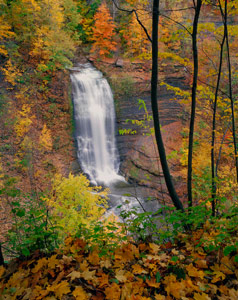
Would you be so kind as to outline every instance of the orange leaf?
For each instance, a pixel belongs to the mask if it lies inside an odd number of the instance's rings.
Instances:
[[[93,265],[98,265],[100,261],[99,256],[96,251],[93,251],[93,252],[89,254],[88,259],[89,262]]]
[[[160,284],[161,283],[157,283],[155,278],[153,278],[150,280],[146,279],[146,284],[147,282],[148,286],[156,288],[159,288]]]
[[[100,282],[99,286],[100,288],[106,285],[109,285],[108,278],[108,274],[102,273],[101,277],[98,278],[99,282]]]

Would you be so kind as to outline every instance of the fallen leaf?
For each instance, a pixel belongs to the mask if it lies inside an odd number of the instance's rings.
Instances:
[[[105,267],[105,268],[109,269],[112,265],[110,260],[108,259],[104,260],[101,260],[100,263],[101,268]]]
[[[98,265],[100,261],[100,259],[98,253],[95,251],[93,251],[93,252],[89,254],[88,259],[89,262],[93,265]]]
[[[99,278],[98,276],[99,283],[100,281],[99,288],[105,287],[103,286],[107,285],[105,286],[109,285],[108,278],[108,274],[102,273],[102,274]]]
[[[121,291],[120,287],[115,283],[111,283],[113,284],[111,286],[106,288],[105,291],[106,299],[113,300],[118,300],[120,299]]]
[[[69,283],[67,281],[63,281],[59,283],[55,288],[54,292],[56,296],[60,299],[62,299],[62,296],[66,294],[70,293],[71,289],[70,291]]]
[[[171,295],[177,299],[181,299],[182,293],[182,292],[185,288],[185,286],[184,282],[178,282],[175,276],[171,274],[171,275],[165,277],[164,281],[163,279],[163,283],[165,286],[165,291],[167,292],[168,296]]]
[[[200,259],[195,262],[197,266],[198,267],[202,269],[204,269],[208,268],[207,263],[207,261],[202,259]]]
[[[2,266],[0,266],[0,279],[5,272],[7,270]]]
[[[161,248],[160,247],[159,245],[153,243],[149,243],[150,252],[153,254],[157,254]]]
[[[194,293],[194,300],[211,300],[211,299],[208,295],[204,293],[200,294],[198,293]]]
[[[213,275],[215,275],[212,280],[211,282],[214,283],[219,282],[217,281],[224,280],[226,278],[225,274],[220,271],[215,271],[214,270]]]
[[[149,273],[143,269],[139,264],[134,264],[136,265],[132,265],[132,269],[134,274],[142,274],[143,273],[144,274]]]
[[[52,269],[56,268],[54,267],[59,264],[59,260],[55,258],[58,256],[56,255],[58,254],[54,255],[49,258],[48,259],[48,268]]]
[[[89,280],[93,280],[95,276],[96,270],[91,271],[87,270],[85,270],[85,271],[81,273],[81,277],[88,281]]]
[[[123,270],[118,270],[116,273],[115,277],[117,278],[119,282],[126,282],[127,278],[125,275],[125,271]]]
[[[230,300],[237,300],[238,298],[238,290],[236,290],[233,288],[234,289],[230,289],[229,292]]]
[[[77,278],[80,278],[81,276],[81,272],[75,271],[73,271],[65,277],[68,277],[66,278],[70,277],[72,281],[73,280]]]
[[[81,286],[77,287],[76,287],[74,291],[73,290],[72,294],[76,299],[77,300],[85,300],[89,299],[89,298],[87,294]]]
[[[188,271],[188,275],[191,277],[197,277],[203,279],[205,275],[203,271],[201,270],[199,270],[196,268],[191,264],[190,263],[187,267],[186,265],[186,270]]]
[[[146,281],[147,285],[151,287],[158,288],[160,287],[160,283],[157,283],[155,278],[150,279],[152,280],[146,279]]]
[[[82,271],[86,271],[88,268],[88,264],[86,260],[84,260],[83,263],[80,264],[80,270]]]
[[[165,296],[163,295],[156,294],[155,297],[156,300],[166,300]]]
[[[39,260],[38,261],[36,265],[32,270],[32,273],[36,273],[40,270],[45,266],[46,266],[48,262],[46,258],[43,258]]]

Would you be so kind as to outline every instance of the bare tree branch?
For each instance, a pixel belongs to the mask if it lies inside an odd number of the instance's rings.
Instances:
[[[143,29],[149,41],[152,43],[152,40],[148,32],[148,31],[139,18],[137,11],[134,9],[130,10],[124,9],[119,7],[115,1],[116,0],[112,0],[116,8],[121,11],[126,12],[130,14],[134,13],[136,17],[137,21]]]

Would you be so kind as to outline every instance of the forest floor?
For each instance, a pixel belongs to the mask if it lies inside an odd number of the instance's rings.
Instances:
[[[65,300],[73,299],[80,300],[90,299],[95,300],[176,300],[238,300],[238,262],[236,252],[225,246],[224,242],[218,244],[216,249],[209,248],[213,243],[220,232],[215,226],[207,221],[202,228],[186,234],[178,233],[174,242],[169,242],[159,245],[151,242],[137,243],[131,242],[123,244],[114,250],[94,248],[90,250],[87,243],[80,239],[67,238],[61,249],[47,255],[37,252],[27,259],[14,261],[5,268],[0,266],[0,300],[26,299],[37,300],[43,299],[48,300],[60,299]],[[237,231],[233,234],[232,241],[237,240]],[[103,250],[108,254],[102,256],[99,250]]]

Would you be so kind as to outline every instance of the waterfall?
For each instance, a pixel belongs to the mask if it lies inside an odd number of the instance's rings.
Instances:
[[[124,180],[123,177],[118,175],[119,167],[119,158],[116,145],[115,136],[115,116],[113,96],[109,85],[106,79],[102,77],[102,73],[94,68],[89,64],[85,64],[73,69],[71,75],[75,123],[75,133],[78,151],[77,154],[82,169],[89,177],[93,184],[103,184],[108,185],[113,182],[119,180]]]

